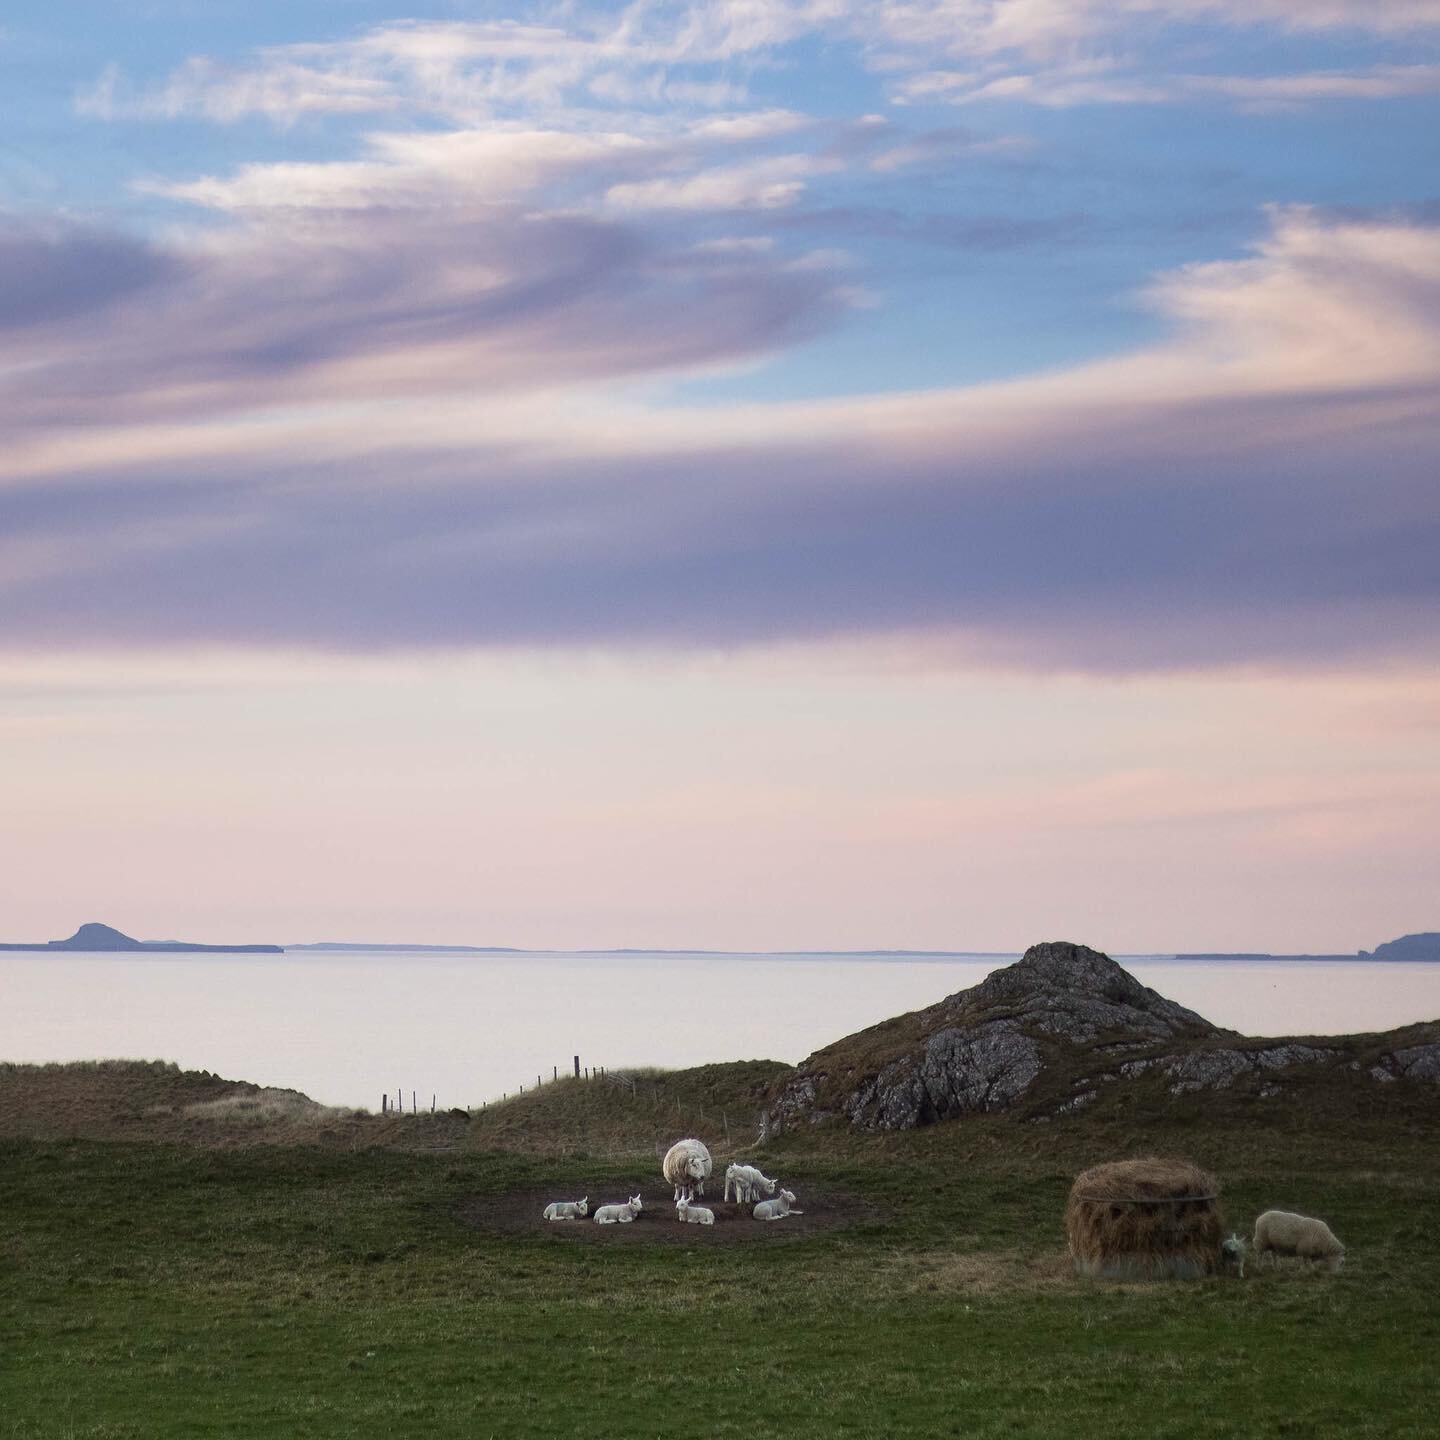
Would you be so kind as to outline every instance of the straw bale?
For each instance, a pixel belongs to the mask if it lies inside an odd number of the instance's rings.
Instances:
[[[1073,1185],[1064,1215],[1070,1252],[1078,1274],[1123,1279],[1196,1278],[1213,1273],[1219,1264],[1223,1236],[1216,1178],[1187,1160],[1151,1158],[1102,1164],[1080,1174]]]

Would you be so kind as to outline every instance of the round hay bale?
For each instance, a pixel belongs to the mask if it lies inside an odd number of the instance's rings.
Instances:
[[[1214,1177],[1187,1160],[1151,1158],[1102,1164],[1080,1173],[1072,1187],[1064,1216],[1069,1247],[1077,1274],[1120,1279],[1196,1278],[1213,1273],[1219,1265],[1223,1233],[1218,1205],[1219,1187]]]

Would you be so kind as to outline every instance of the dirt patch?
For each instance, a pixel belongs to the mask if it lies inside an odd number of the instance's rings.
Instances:
[[[679,1222],[668,1190],[662,1193],[651,1179],[607,1184],[603,1196],[591,1194],[591,1215],[601,1204],[621,1202],[639,1192],[645,1208],[630,1224],[598,1225],[592,1219],[552,1222],[543,1219],[543,1210],[553,1199],[575,1198],[558,1194],[554,1188],[516,1190],[500,1194],[473,1194],[462,1197],[454,1206],[453,1215],[463,1225],[485,1232],[546,1238],[561,1243],[713,1245],[735,1243],[784,1243],[887,1218],[885,1210],[858,1196],[817,1186],[804,1188],[796,1202],[800,1212],[774,1222],[754,1221],[749,1208],[707,1196],[701,1202],[716,1213],[713,1227]]]

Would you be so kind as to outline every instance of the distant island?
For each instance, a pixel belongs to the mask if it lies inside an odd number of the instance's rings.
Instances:
[[[1356,959],[1398,962],[1440,962],[1440,932],[1421,932],[1406,935],[1378,945],[1374,951],[1360,950],[1354,954],[1273,954],[1266,952],[1220,952],[1176,953],[1175,960],[1284,960],[1347,961]]]
[[[217,953],[284,953],[283,948],[275,944],[213,945],[176,941],[139,941],[109,926],[98,923],[85,923],[67,939],[32,944],[14,943],[0,943],[0,951],[47,950],[74,952]]]
[[[287,944],[284,948],[288,951],[361,952],[405,953],[410,952],[438,953],[459,953],[512,954],[527,953],[517,947],[457,945],[344,942],[314,942],[299,944]]]
[[[1359,951],[1362,958],[1391,961],[1440,961],[1440,932],[1421,932],[1406,935],[1380,945],[1372,952]]]

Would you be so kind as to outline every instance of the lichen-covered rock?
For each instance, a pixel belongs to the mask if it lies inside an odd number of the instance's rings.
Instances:
[[[1414,1046],[1395,1051],[1390,1058],[1399,1073],[1407,1078],[1435,1080],[1440,1081],[1440,1042]]]
[[[1224,1033],[1201,1016],[1145,986],[1108,956],[1087,947],[1065,942],[1049,942],[1032,946],[1018,963],[992,973],[980,985],[942,1001],[940,1009],[973,1010],[1003,1005],[1029,1029],[1073,1042],[1093,1042],[1118,1031],[1129,1044],[1141,1039]]]
[[[1045,1067],[1047,1047],[1096,1044],[1113,1054],[1162,1041],[1224,1034],[1197,1014],[1145,987],[1106,955],[1065,941],[1034,945],[1021,960],[929,1008],[819,1051],[801,1065],[762,1120],[762,1136],[777,1133],[818,1109],[843,1114],[855,1127],[874,1130],[906,1129],[947,1118],[1005,1108],[1024,1096]]]
[[[1300,1066],[1324,1063],[1343,1057],[1344,1051],[1288,1042],[1259,1049],[1237,1048],[1211,1048],[1186,1053],[1154,1056],[1128,1062],[1120,1067],[1123,1078],[1134,1078],[1152,1069],[1159,1069],[1168,1079],[1170,1094],[1177,1095],[1205,1090],[1225,1090],[1243,1077]]]
[[[1225,1030],[1143,985],[1110,958],[1086,947],[1060,942],[1035,945],[1017,962],[926,1009],[900,1016],[817,1051],[794,1071],[761,1120],[761,1138],[795,1127],[834,1120],[867,1130],[899,1130],[1024,1104],[1036,1122],[1064,1116],[1120,1091],[1145,1076],[1153,1091],[1177,1097],[1224,1092],[1242,1084],[1262,1098],[1274,1097],[1299,1082],[1304,1071],[1331,1066],[1384,1082],[1405,1078],[1440,1082],[1440,1025],[1420,1025],[1386,1037],[1356,1037],[1326,1045],[1297,1040],[1253,1040]],[[1055,1082],[1045,1082],[1052,1065]]]

